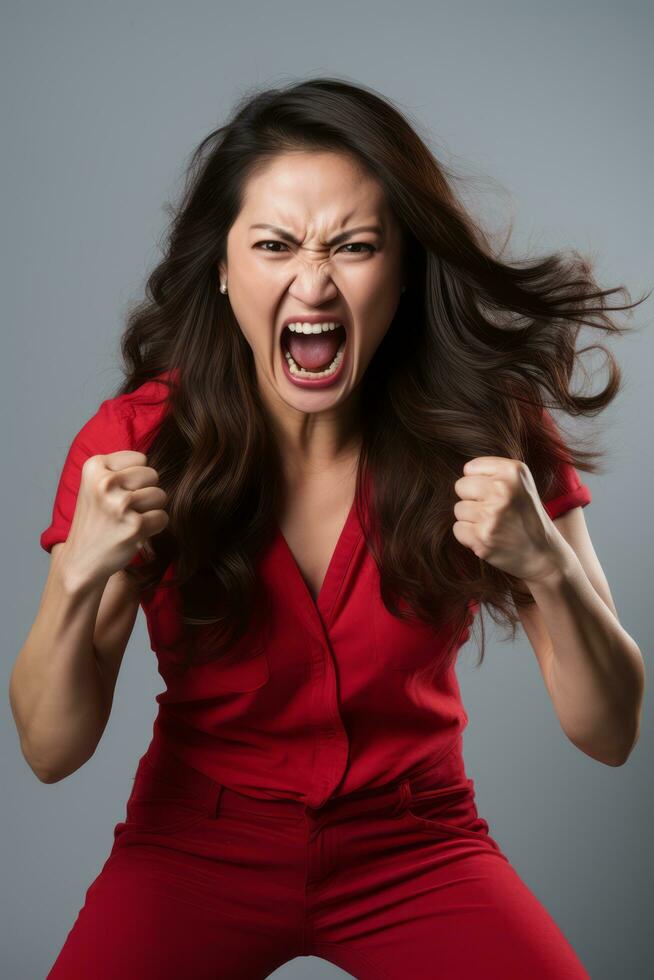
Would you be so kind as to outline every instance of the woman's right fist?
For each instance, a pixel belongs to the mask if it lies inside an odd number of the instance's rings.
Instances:
[[[147,465],[147,456],[142,453],[130,449],[88,457],[82,466],[80,485],[74,515],[65,545],[67,566],[79,582],[106,581],[113,574],[127,565],[149,537],[162,531],[168,524],[169,518],[164,508],[167,501],[167,493],[157,485],[159,477],[157,471]]]

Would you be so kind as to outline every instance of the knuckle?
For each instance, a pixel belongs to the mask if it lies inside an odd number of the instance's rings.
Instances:
[[[496,482],[496,497],[502,504],[510,499],[514,491],[513,481],[504,479]]]
[[[83,475],[88,473],[95,474],[96,470],[99,474],[104,470],[100,460],[99,455],[91,455],[84,460],[81,469]]]
[[[130,508],[127,508],[121,515],[121,522],[128,528],[130,537],[137,537],[141,532],[143,521],[142,515]]]
[[[112,471],[109,471],[104,468],[97,472],[97,475],[94,480],[94,486],[97,493],[101,498],[107,495],[113,484],[112,475],[113,477]]]
[[[493,527],[482,527],[479,532],[478,536],[480,545],[485,548],[490,548],[492,544],[493,538]]]

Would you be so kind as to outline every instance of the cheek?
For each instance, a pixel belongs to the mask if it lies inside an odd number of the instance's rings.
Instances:
[[[397,276],[395,268],[389,268],[385,271],[376,270],[374,275],[358,284],[356,290],[356,298],[353,297],[353,302],[356,306],[357,313],[362,323],[369,324],[378,340],[382,338],[393,319],[399,304],[400,286],[396,282]]]
[[[270,341],[269,336],[264,336],[260,325],[256,325],[251,322],[251,311],[247,322],[243,322],[243,320],[237,316],[238,328],[244,340],[250,348],[253,358],[257,360],[265,357],[266,346]]]
[[[265,288],[258,286],[257,290],[253,290],[246,287],[240,289],[238,284],[234,284],[232,293],[232,283],[230,282],[229,296],[231,307],[239,328],[244,338],[252,350],[263,354],[270,345],[272,337],[272,325],[274,317],[274,300],[268,302]]]

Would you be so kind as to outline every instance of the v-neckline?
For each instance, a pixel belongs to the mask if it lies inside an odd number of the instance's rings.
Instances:
[[[308,601],[313,611],[318,614],[325,626],[329,620],[330,613],[345,575],[360,528],[356,513],[356,495],[355,495],[327,566],[325,574],[315,599],[306,581],[293,552],[277,522],[276,526],[278,537],[289,566],[291,576],[295,578],[297,586]]]

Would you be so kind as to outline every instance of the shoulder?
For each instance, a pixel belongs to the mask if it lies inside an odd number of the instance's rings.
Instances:
[[[160,375],[143,384],[131,392],[112,397],[103,401],[92,416],[88,418],[74,436],[68,448],[61,471],[53,505],[50,525],[41,533],[40,544],[47,552],[53,545],[66,539],[73,516],[80,484],[83,465],[90,456],[124,450],[134,450],[147,454],[151,440],[165,412],[169,386],[163,382],[166,375]]]
[[[555,462],[551,481],[547,490],[541,498],[543,505],[552,521],[576,507],[584,507],[592,501],[592,494],[589,486],[585,483],[571,461],[570,451],[557,422],[547,409],[543,407],[541,417],[543,425],[551,441],[563,456]]]
[[[145,382],[133,391],[118,395],[103,403],[112,414],[137,418],[141,416],[163,414],[166,407],[168,394],[174,382],[174,372],[168,370]]]
[[[168,385],[161,381],[162,375],[146,382],[133,391],[105,399],[74,433],[69,445],[64,467],[64,476],[80,470],[86,458],[92,455],[105,454],[124,449],[131,449],[147,454],[149,446],[166,412]]]
[[[94,416],[86,422],[80,433],[96,439],[100,438],[103,442],[121,440],[123,447],[143,450],[141,446],[148,443],[165,415],[173,372],[165,372],[147,381],[132,391],[109,398],[102,402]]]

